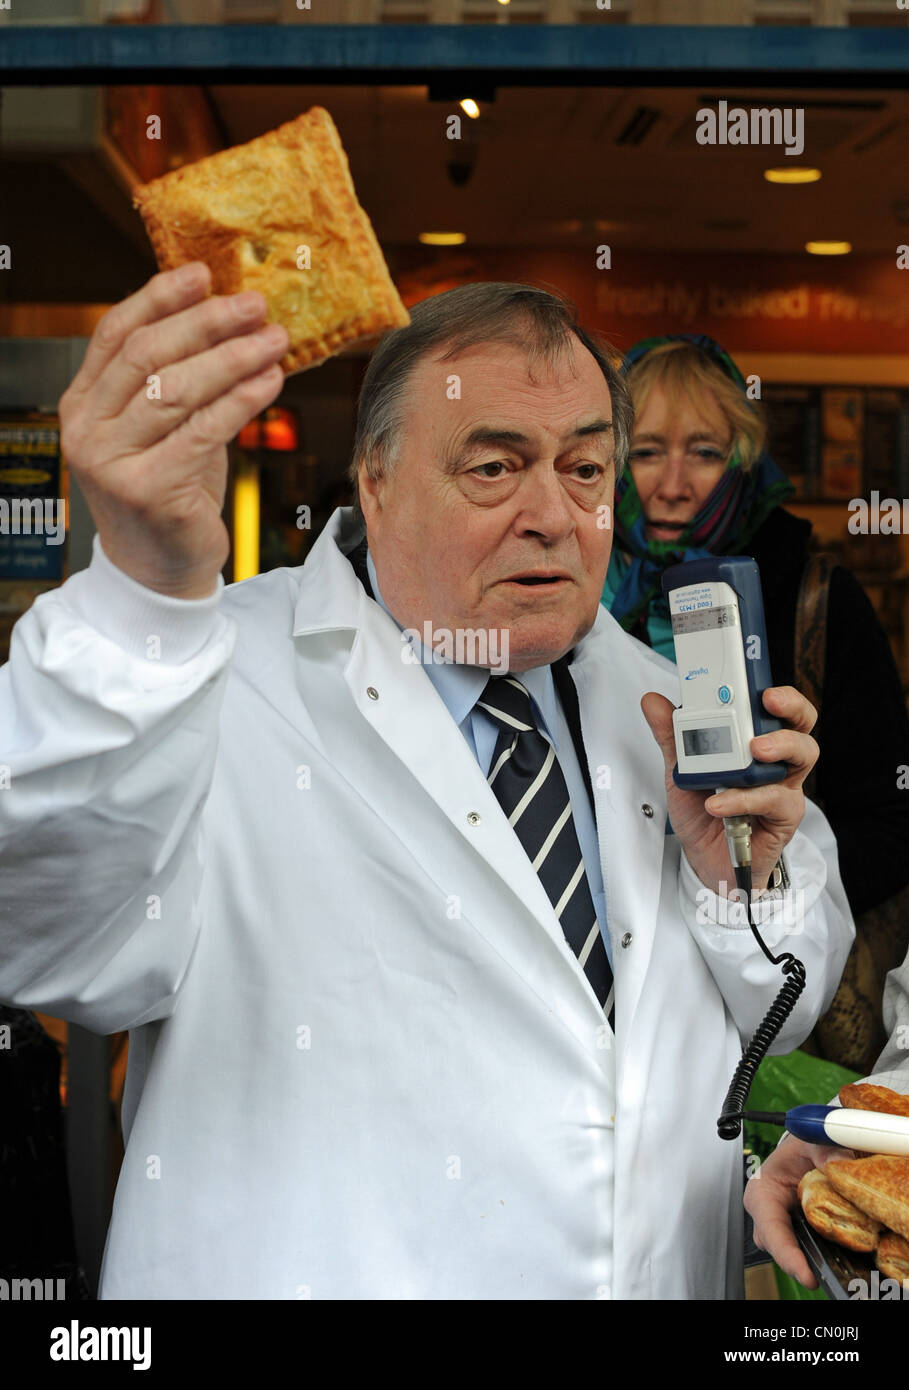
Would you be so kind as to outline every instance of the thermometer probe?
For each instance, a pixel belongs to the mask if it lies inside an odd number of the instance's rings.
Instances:
[[[842,1107],[806,1104],[784,1112],[746,1111],[744,1119],[780,1125],[796,1137],[813,1144],[833,1144],[866,1152],[909,1157],[909,1117]]]

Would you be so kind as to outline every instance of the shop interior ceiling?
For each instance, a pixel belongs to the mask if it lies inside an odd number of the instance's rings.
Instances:
[[[848,239],[856,253],[892,254],[909,236],[909,93],[900,90],[724,88],[717,84],[698,87],[501,87],[476,120],[461,114],[461,141],[446,139],[446,119],[460,110],[454,100],[432,100],[426,86],[214,85],[205,92],[226,143],[242,143],[319,104],[329,110],[339,128],[360,198],[386,251],[415,247],[420,231],[463,231],[469,247],[581,248],[605,242],[615,251],[781,254],[800,252],[806,239]],[[82,152],[20,146],[0,121],[0,176],[8,232],[22,244],[39,234],[57,239],[65,227],[68,251],[34,256],[34,269],[15,276],[14,298],[106,300],[128,292],[154,265],[141,221],[130,205],[129,179]],[[781,145],[702,146],[696,141],[697,111],[720,100],[742,107],[804,108],[805,148],[789,157]],[[796,187],[769,185],[762,172],[768,166],[812,165],[823,171],[820,182]]]
[[[482,103],[480,119],[462,118],[462,149],[444,137],[447,116],[458,111],[456,102],[428,101],[426,87],[214,88],[210,92],[232,142],[241,142],[294,116],[306,105],[323,104],[338,124],[361,200],[369,211],[383,245],[411,245],[421,230],[453,229],[465,232],[470,245],[543,248],[587,245],[601,231],[611,246],[652,251],[781,253],[801,251],[807,239],[846,239],[857,253],[891,252],[909,230],[909,94],[904,92],[691,88],[500,88],[493,103]],[[780,146],[706,146],[696,143],[697,111],[722,98],[731,106],[804,107],[805,149],[801,156],[787,156]],[[822,170],[820,182],[794,187],[768,184],[762,177],[765,167],[809,164]],[[464,155],[474,168],[467,184],[454,185],[446,165]]]

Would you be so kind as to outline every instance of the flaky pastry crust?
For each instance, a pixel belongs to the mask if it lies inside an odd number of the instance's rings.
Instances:
[[[877,1268],[886,1276],[901,1281],[909,1281],[909,1240],[892,1232],[885,1232],[881,1237],[877,1248],[876,1259]]]
[[[840,1194],[891,1231],[909,1238],[909,1158],[884,1155],[874,1155],[867,1158],[851,1160],[832,1160],[825,1165],[824,1174]]]
[[[854,1083],[844,1086],[839,1093],[839,1099],[842,1106],[846,1108],[861,1109],[878,1113],[888,1113],[909,1118],[909,1096],[901,1094],[889,1088],[869,1083]]]
[[[370,221],[357,200],[346,156],[333,120],[325,109],[317,107],[264,135],[175,170],[136,189],[132,198],[143,218],[161,271],[198,259],[210,265],[213,293],[226,295],[257,289],[267,300],[267,321],[282,323],[289,333],[289,347],[280,364],[286,375],[319,364],[348,345],[409,323],[409,315],[392,281]],[[300,247],[309,247],[309,269],[298,267],[306,258]]]
[[[806,1220],[819,1234],[854,1251],[869,1252],[875,1250],[880,1232],[880,1223],[862,1211],[838,1192],[819,1170],[815,1169],[804,1174],[798,1185],[798,1195]]]

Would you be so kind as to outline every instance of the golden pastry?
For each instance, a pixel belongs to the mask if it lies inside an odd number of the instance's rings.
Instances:
[[[280,364],[286,374],[317,365],[349,344],[409,323],[409,316],[392,281],[368,217],[357,200],[343,146],[330,114],[318,106],[264,135],[175,170],[136,189],[133,200],[143,217],[160,269],[168,270],[197,259],[206,262],[212,270],[212,293],[226,295],[245,290],[260,290],[267,302],[266,321],[282,323],[289,333],[289,347]]]
[[[824,1174],[841,1195],[892,1231],[909,1238],[909,1158],[884,1155],[874,1155],[866,1158],[851,1160],[833,1160],[827,1163]]]
[[[879,1270],[888,1277],[894,1278],[900,1281],[909,1281],[909,1239],[888,1231],[882,1234],[877,1248],[876,1263]]]
[[[898,1093],[886,1087],[867,1083],[855,1083],[844,1086],[839,1093],[840,1104],[845,1107],[909,1117],[909,1096]]]
[[[806,1173],[799,1182],[798,1194],[806,1220],[820,1234],[854,1251],[870,1252],[876,1248],[880,1232],[880,1223],[867,1215],[839,1193],[818,1169]]]

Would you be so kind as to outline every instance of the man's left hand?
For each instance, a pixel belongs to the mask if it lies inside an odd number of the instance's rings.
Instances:
[[[736,887],[723,825],[723,816],[746,814],[752,818],[752,881],[754,890],[763,891],[778,860],[803,818],[806,802],[801,788],[818,758],[819,747],[810,734],[818,715],[809,701],[791,686],[767,688],[762,699],[766,710],[789,727],[751,739],[751,756],[760,761],[785,761],[789,770],[786,779],[768,786],[723,791],[721,795],[682,790],[674,784],[672,771],[677,759],[672,722],[673,704],[665,697],[653,691],[642,697],[641,709],[664,756],[669,819],[694,871],[705,885],[722,896],[730,896]]]
[[[853,1150],[837,1146],[810,1144],[789,1135],[760,1166],[756,1175],[745,1186],[744,1205],[754,1221],[754,1241],[758,1248],[766,1251],[781,1269],[809,1289],[817,1288],[817,1282],[794,1234],[790,1213],[799,1209],[798,1184],[804,1174],[816,1167],[822,1170],[830,1159],[851,1159],[857,1156]]]

